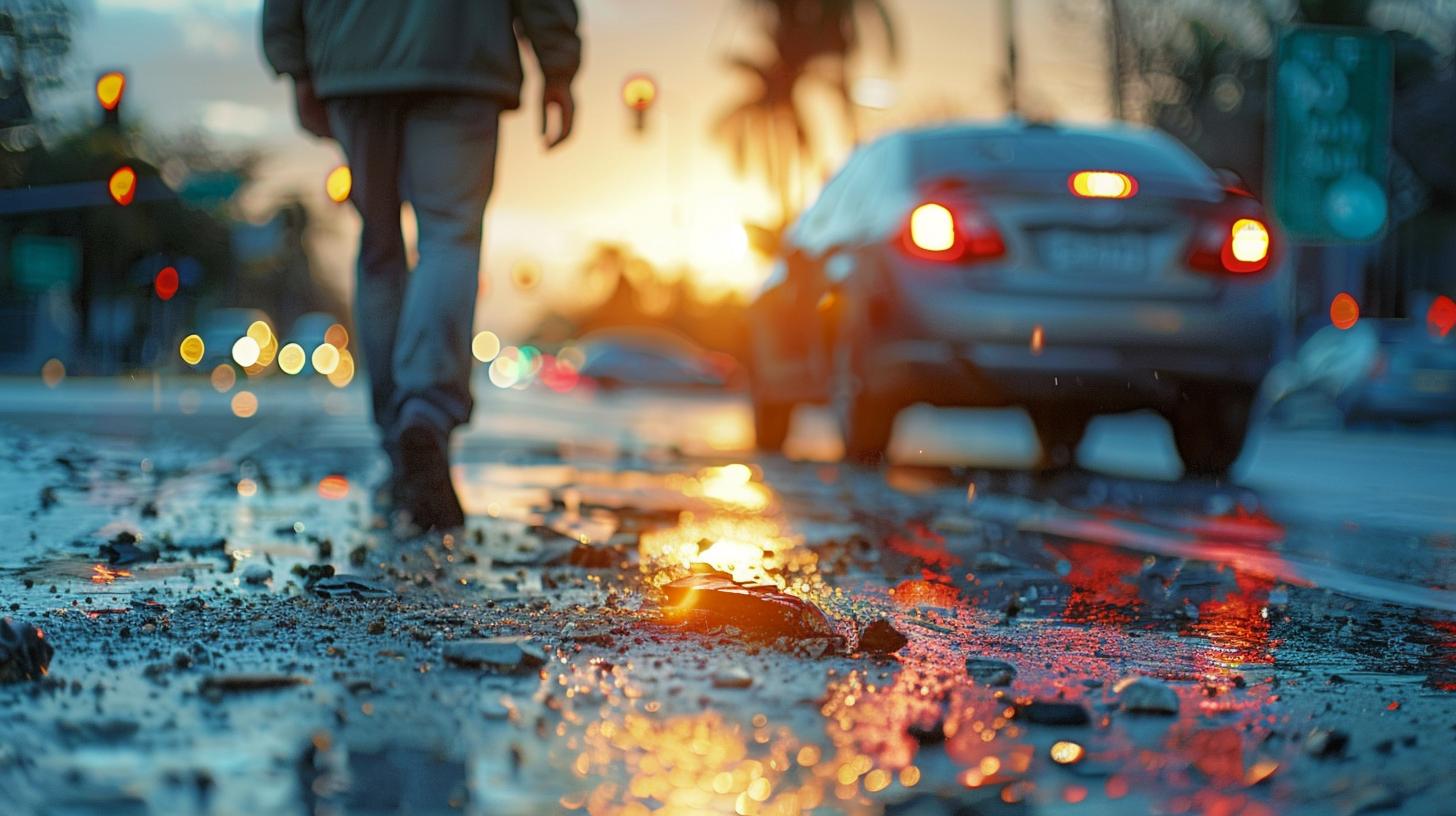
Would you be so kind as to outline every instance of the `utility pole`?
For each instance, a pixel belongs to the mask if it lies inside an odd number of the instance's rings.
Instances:
[[[1002,0],[1001,7],[1002,22],[1006,44],[1006,64],[1005,89],[1008,114],[1019,115],[1021,108],[1019,99],[1015,23],[1014,0]]]
[[[1110,103],[1114,119],[1120,121],[1126,118],[1124,95],[1124,79],[1123,26],[1121,6],[1119,0],[1107,0],[1107,9],[1109,40],[1108,57],[1110,65]]]

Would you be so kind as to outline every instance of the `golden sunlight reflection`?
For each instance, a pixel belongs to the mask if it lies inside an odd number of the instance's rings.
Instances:
[[[109,584],[114,582],[120,578],[128,578],[133,576],[130,571],[101,564],[95,564],[92,568],[92,573],[90,577],[91,582],[97,584]]]
[[[696,713],[661,713],[663,702],[647,699],[628,666],[568,665],[558,673],[545,676],[535,698],[559,700],[563,721],[552,758],[579,781],[580,787],[557,800],[562,809],[593,814],[692,814],[696,813],[799,814],[823,807],[867,813],[876,810],[870,796],[897,784],[908,788],[920,782],[920,771],[911,764],[897,770],[877,765],[863,753],[829,757],[821,747],[759,713],[739,720],[715,711]]]

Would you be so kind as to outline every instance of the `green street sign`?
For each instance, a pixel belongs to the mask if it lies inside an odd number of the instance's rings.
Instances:
[[[1271,97],[1272,155],[1268,187],[1278,219],[1291,239],[1311,243],[1371,242],[1384,233],[1390,212],[1386,184],[1389,171],[1392,98],[1392,47],[1384,33],[1362,29],[1310,26],[1288,28],[1281,36],[1275,59]]]

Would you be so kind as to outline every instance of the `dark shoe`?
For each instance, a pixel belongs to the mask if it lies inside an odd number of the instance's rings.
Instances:
[[[464,526],[464,514],[450,477],[448,457],[448,436],[430,421],[426,412],[414,408],[413,403],[406,403],[401,411],[395,442],[401,468],[397,471],[395,492],[398,510],[408,514],[409,522],[421,530],[447,530]]]

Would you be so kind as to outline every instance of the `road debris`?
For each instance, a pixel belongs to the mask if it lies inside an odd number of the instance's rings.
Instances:
[[[54,649],[46,639],[43,631],[31,624],[7,618],[0,619],[0,684],[40,679],[47,674]]]
[[[879,619],[865,626],[859,638],[859,650],[874,655],[890,655],[906,646],[909,641],[905,636],[886,620]]]
[[[1179,701],[1175,692],[1161,681],[1148,677],[1134,676],[1119,680],[1112,689],[1116,694],[1119,707],[1125,712],[1167,715],[1176,715],[1179,710]]]
[[[483,669],[506,673],[531,671],[545,664],[547,657],[543,647],[529,638],[518,636],[501,636],[497,637],[446,642],[442,651],[443,661],[460,668]]]

